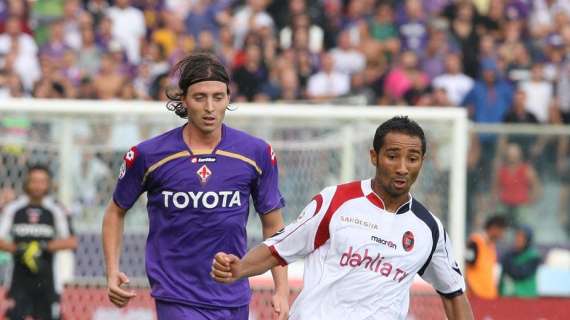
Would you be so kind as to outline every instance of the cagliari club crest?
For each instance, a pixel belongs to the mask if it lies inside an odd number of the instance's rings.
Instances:
[[[406,231],[403,236],[402,241],[403,248],[408,252],[412,250],[414,246],[415,241],[413,233],[410,231]]]
[[[208,165],[202,165],[198,170],[197,172],[196,172],[200,179],[200,181],[202,184],[206,183],[209,178],[212,174],[211,170],[206,166]]]

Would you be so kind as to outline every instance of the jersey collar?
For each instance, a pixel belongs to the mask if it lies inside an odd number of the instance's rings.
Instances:
[[[384,202],[379,195],[378,195],[372,190],[371,181],[372,179],[361,180],[361,188],[364,195],[369,202],[381,209],[386,211]],[[412,198],[411,194],[408,194],[408,201],[403,204],[396,210],[396,214],[402,214],[410,211],[411,206]]]

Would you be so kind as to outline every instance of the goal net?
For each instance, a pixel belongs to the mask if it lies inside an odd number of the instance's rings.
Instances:
[[[456,256],[461,257],[465,233],[465,160],[467,145],[467,116],[463,109],[454,108],[362,107],[269,104],[265,105],[235,104],[226,115],[226,123],[260,137],[271,143],[277,155],[280,173],[280,188],[287,203],[284,213],[286,222],[292,222],[309,200],[325,186],[371,177],[374,172],[368,156],[375,130],[380,123],[395,115],[406,115],[420,123],[426,132],[428,141],[426,161],[413,191],[415,197],[424,203],[443,221],[454,243]],[[61,280],[79,285],[87,283],[100,283],[104,276],[100,231],[104,208],[110,199],[124,153],[132,146],[143,140],[180,125],[185,121],[168,112],[161,102],[40,100],[36,99],[0,101],[0,204],[21,191],[26,166],[31,163],[48,164],[55,176],[55,193],[60,201],[68,207],[73,216],[73,225],[80,242],[72,264],[69,257],[60,259],[67,271],[62,273]],[[148,221],[145,208],[145,196],[142,196],[127,216],[121,268],[132,278],[140,278],[144,284],[144,251]],[[253,212],[249,218],[248,235],[251,246],[261,240],[261,228],[259,218]],[[9,267],[9,258],[1,255],[0,267],[3,271]]]

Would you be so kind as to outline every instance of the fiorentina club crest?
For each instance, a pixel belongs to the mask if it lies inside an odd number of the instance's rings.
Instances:
[[[27,213],[28,221],[31,224],[35,224],[39,222],[41,213],[41,210],[33,208],[29,208],[26,212]]]
[[[197,172],[196,172],[199,177],[202,184],[206,183],[209,178],[212,174],[211,170],[205,165],[202,165],[198,170]]]
[[[412,250],[415,242],[413,233],[410,231],[406,231],[403,236],[402,241],[403,248],[408,252]]]

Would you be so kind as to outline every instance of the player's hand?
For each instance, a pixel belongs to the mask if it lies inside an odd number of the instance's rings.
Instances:
[[[122,307],[126,306],[131,299],[137,295],[133,290],[127,290],[121,287],[129,283],[129,279],[125,274],[121,272],[117,272],[117,273],[109,275],[107,281],[108,289],[107,289],[109,300],[118,307]]]
[[[289,306],[288,293],[280,293],[278,292],[273,295],[272,300],[272,306],[275,314],[278,320],[284,320],[288,319],[289,314]]]
[[[229,284],[234,282],[239,279],[239,275],[240,259],[236,256],[232,254],[227,254],[222,252],[218,252],[215,256],[212,265],[212,270],[210,274],[215,281],[222,283]]]

